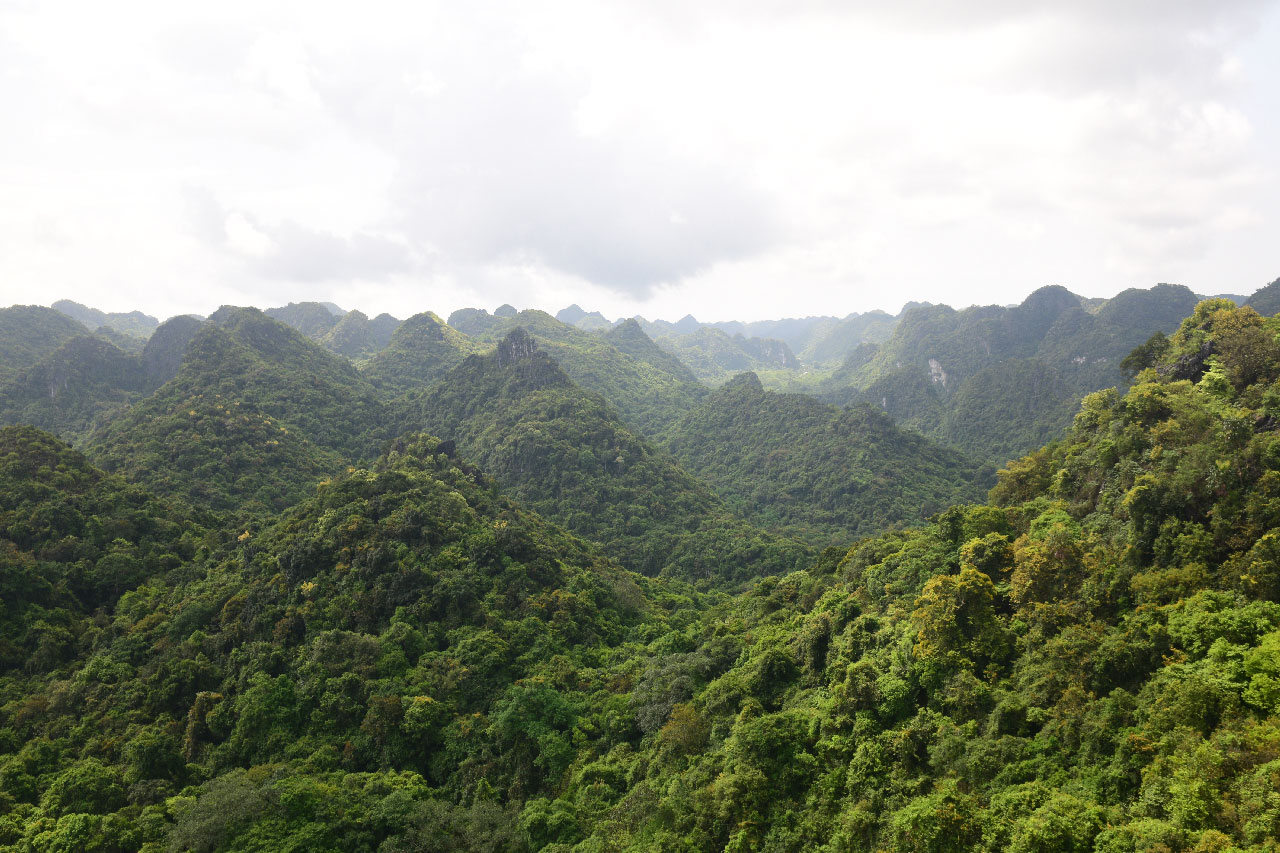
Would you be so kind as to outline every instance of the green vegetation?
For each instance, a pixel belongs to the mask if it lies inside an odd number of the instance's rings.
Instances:
[[[123,336],[144,341],[152,334],[159,324],[157,319],[139,311],[110,313],[91,308],[66,299],[54,302],[51,307],[55,310],[79,322],[89,329],[98,329],[102,327]]]
[[[484,309],[466,308],[452,312],[447,321],[449,326],[471,337],[479,337],[487,332],[500,322],[500,318],[494,316]]]
[[[312,340],[320,340],[337,325],[343,312],[333,312],[324,304],[317,302],[291,303],[285,306],[265,309],[265,314],[300,332]]]
[[[659,346],[648,336],[633,318],[623,321],[608,331],[604,338],[613,348],[654,369],[687,384],[696,383],[697,377],[681,359]]]
[[[468,355],[479,351],[480,347],[465,335],[448,326],[433,313],[427,312],[412,316],[397,328],[386,347],[362,365],[360,369],[365,378],[387,395],[397,395],[425,389]]]
[[[524,504],[584,537],[600,542],[612,557],[630,569],[650,575],[661,573],[684,578],[740,581],[796,567],[808,554],[800,544],[761,532],[729,514],[717,497],[667,456],[625,426],[605,400],[578,387],[522,328],[515,329],[487,356],[471,356],[418,401],[420,416],[415,425],[455,443],[461,457],[475,461]]]
[[[190,316],[179,316],[170,319],[161,324],[148,340],[142,355],[143,367],[151,381],[158,387],[176,376],[180,368],[188,346],[201,327],[202,321]]]
[[[891,336],[900,319],[881,311],[872,311],[862,314],[853,314],[836,323],[811,339],[799,352],[800,359],[807,364],[823,365],[842,362],[860,345],[868,343],[885,343]]]
[[[12,306],[0,310],[0,378],[8,377],[16,371],[33,365],[52,353],[69,340],[90,333],[85,326],[55,310],[39,306]]]
[[[765,391],[755,375],[748,372],[735,378],[671,428],[662,442],[689,472],[713,487],[738,514],[769,530],[783,531],[820,545],[839,544],[897,525],[917,523],[955,503],[976,499],[983,493],[976,465],[920,436],[898,429],[889,417],[866,405],[842,410],[809,397]]]
[[[108,608],[126,591],[193,558],[208,537],[179,504],[157,501],[140,489],[92,467],[83,456],[49,434],[28,426],[0,427],[0,565],[0,613],[0,671],[45,670],[64,663],[76,654],[85,631],[94,628],[88,617],[99,608]]]
[[[1280,278],[1256,291],[1249,297],[1245,304],[1264,316],[1270,317],[1280,312]]]
[[[486,343],[494,345],[517,327],[527,330],[575,383],[607,400],[627,423],[647,436],[656,435],[690,408],[707,393],[685,366],[654,344],[634,322],[621,324],[603,335],[582,331],[556,320],[544,312],[532,310],[516,313],[513,308],[508,317],[493,317],[493,324],[474,333],[461,330]]]
[[[336,324],[320,339],[320,343],[331,351],[355,360],[365,359],[385,349],[389,344],[401,321],[387,314],[380,314],[371,320],[359,310],[352,310],[343,315]]]
[[[586,331],[608,331],[613,325],[598,310],[588,313],[575,303],[558,312],[554,317],[559,321]]]
[[[139,356],[125,353],[107,341],[95,337],[82,336],[72,338],[34,365],[18,371],[0,383],[0,424],[30,424],[57,434],[69,440],[82,439],[102,417],[131,403],[153,389]]]
[[[113,421],[101,446],[139,486],[29,425],[0,428],[0,844],[2,851],[700,851],[1270,851],[1280,843],[1280,318],[1213,299],[1121,359],[1132,386],[1087,394],[1063,437],[1004,467],[985,502],[952,505],[916,528],[882,532],[813,554],[755,532],[674,462],[622,425],[608,401],[583,390],[521,331],[511,331],[490,354],[469,356],[416,401],[445,431],[379,439],[393,417],[351,365],[256,311],[224,308],[192,337],[177,376]],[[724,434],[724,489],[757,481],[762,508],[807,493],[818,508],[777,522],[817,527],[838,490],[769,470],[770,463],[839,467],[847,454],[886,448],[869,470],[943,478],[948,467],[907,467],[935,451],[866,409],[839,410],[765,391],[748,376],[726,385],[678,427]],[[273,428],[298,443],[250,462],[259,484],[216,478],[240,453],[261,450]],[[643,562],[648,548],[672,548],[657,578],[629,572],[616,558]],[[1031,355],[1004,355],[1033,381],[1050,381]],[[194,470],[162,457],[168,445],[196,454]],[[554,516],[593,530],[591,543],[556,525]],[[778,560],[750,562],[751,539]],[[309,457],[324,463],[292,480]]]
[[[263,313],[303,334],[331,351],[353,360],[366,359],[386,348],[401,321],[387,314],[381,314],[371,320],[363,313],[357,310],[343,312],[331,303],[301,302],[268,309]]]
[[[502,499],[488,482],[454,466],[432,438],[410,437],[396,442],[373,469],[357,471],[327,485],[277,523],[209,552],[175,522],[144,536],[117,522],[103,557],[70,526],[21,526],[26,513],[57,514],[73,497],[49,494],[49,484],[93,498],[76,503],[90,526],[111,521],[110,507],[136,497],[57,442],[28,429],[15,449],[11,431],[0,432],[0,529],[30,575],[49,574],[43,603],[29,603],[5,620],[6,654],[16,661],[0,677],[0,845],[41,851],[270,849],[361,851],[423,848],[523,850],[536,817],[522,817],[518,803],[553,796],[583,740],[629,728],[629,709],[608,674],[612,660],[636,655],[640,641],[693,598],[664,593],[670,602],[646,594],[646,581],[616,568],[593,549]],[[134,571],[116,588],[80,605],[41,554],[51,549],[92,559],[109,579],[122,561]]]
[[[110,420],[87,440],[85,450],[95,461],[162,495],[181,495],[193,503],[246,517],[265,511],[280,511],[308,494],[314,482],[356,461],[372,459],[385,436],[387,413],[375,390],[345,361],[256,309],[222,308],[188,342],[179,373],[154,394]]]
[[[891,338],[874,350],[854,349],[843,366],[819,386],[822,398],[841,405],[861,401],[880,407],[901,424],[995,466],[1065,432],[1078,397],[1095,390],[1124,385],[1128,379],[1120,362],[1155,331],[1172,332],[1197,302],[1186,287],[1163,284],[1147,290],[1131,289],[1093,306],[1061,287],[1041,287],[1017,307],[972,307],[959,312],[945,305],[919,306],[904,312]]]
[[[660,346],[678,357],[703,383],[719,386],[737,373],[759,369],[794,370],[801,365],[785,342],[776,339],[746,338],[740,335],[731,336],[717,327],[705,326],[687,335],[671,336],[661,339]]]

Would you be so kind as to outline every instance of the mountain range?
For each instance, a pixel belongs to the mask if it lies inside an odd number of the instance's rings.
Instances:
[[[267,309],[223,306],[206,318],[107,314],[70,303],[0,309],[0,850],[648,851],[1267,850],[1279,845],[1280,664],[1280,318],[1267,309],[1280,281],[1247,298],[1203,299],[1173,284],[1096,300],[1045,287],[1014,307],[908,306],[903,312],[746,324],[613,322],[575,306],[556,315],[511,308],[376,318],[317,302]]]

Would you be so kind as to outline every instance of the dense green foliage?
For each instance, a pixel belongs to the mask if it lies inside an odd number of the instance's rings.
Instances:
[[[446,322],[449,326],[471,337],[480,337],[501,322],[501,318],[492,315],[484,309],[464,308],[452,312]]]
[[[1280,326],[1224,303],[1207,303],[1173,336],[1169,356],[1123,397],[1111,391],[1088,397],[1067,440],[1020,461],[1003,473],[989,506],[956,507],[923,530],[871,539],[804,572],[763,581],[749,594],[711,612],[650,664],[636,686],[685,682],[639,750],[609,753],[614,782],[601,800],[585,778],[555,801],[569,815],[557,840],[584,850],[1193,850],[1274,849],[1280,836],[1277,765],[1280,760],[1280,582],[1275,551],[1280,528],[1280,439],[1272,413],[1280,386]],[[727,638],[736,661],[718,671]]]
[[[917,523],[955,503],[976,499],[984,492],[976,465],[918,435],[898,429],[889,417],[867,405],[841,410],[810,397],[765,391],[753,373],[737,377],[668,430],[662,444],[695,476],[712,486],[739,514],[769,530],[780,530],[821,545],[839,544],[904,523]]]
[[[746,338],[740,335],[731,336],[717,327],[703,326],[695,332],[686,335],[672,336],[661,339],[659,346],[679,357],[702,382],[713,385],[721,385],[736,373],[760,369],[796,369],[801,365],[786,343],[776,339]]]
[[[186,355],[187,347],[202,326],[202,321],[192,316],[178,316],[165,321],[159,326],[148,340],[142,355],[143,367],[150,381],[158,387],[176,376]]]
[[[739,592],[697,590],[679,577],[634,575],[616,563],[670,500],[684,513],[723,506],[517,331],[486,356],[470,356],[421,397],[423,416],[447,418],[453,434],[406,434],[369,453],[390,416],[352,367],[255,311],[221,311],[191,339],[181,370],[155,396],[132,407],[128,473],[186,496],[218,470],[190,472],[144,454],[209,435],[172,420],[195,402],[250,449],[281,427],[305,446],[252,464],[279,485],[311,448],[340,467],[278,513],[238,513],[231,490],[219,516],[105,473],[54,437],[27,426],[0,430],[0,851],[33,851],[718,851],[1260,851],[1280,848],[1280,319],[1210,300],[1164,337],[1144,336],[1125,366],[1133,386],[1088,394],[1063,438],[1007,465],[985,503],[951,506],[919,528],[881,533],[791,563]],[[907,440],[878,415],[803,404],[741,378],[710,398],[703,416],[745,425],[729,439],[803,459],[841,460],[785,444],[849,422],[851,439],[884,432],[892,448]],[[513,494],[555,515],[587,504],[605,523],[639,519],[589,543],[512,499]],[[724,550],[701,550],[702,574],[738,578],[750,527],[724,527]]]
[[[797,353],[804,363],[819,365],[841,362],[860,345],[867,343],[883,343],[891,337],[900,319],[881,311],[872,311],[861,314],[853,314],[834,324],[820,335],[816,335]]]
[[[300,332],[313,340],[320,340],[337,325],[343,313],[331,311],[324,303],[309,302],[291,303],[285,306],[265,309],[265,314]]]
[[[100,418],[137,399],[154,388],[144,368],[142,357],[125,353],[112,344],[97,337],[81,336],[70,340],[32,366],[16,371],[6,380],[0,380],[0,424],[31,424],[71,440],[84,437]]]
[[[385,313],[372,319],[358,310],[343,312],[328,303],[302,302],[264,310],[266,315],[294,329],[333,352],[354,360],[365,359],[386,348],[401,321]]]
[[[361,366],[361,372],[373,385],[386,394],[393,395],[422,390],[458,364],[468,355],[479,351],[479,346],[466,336],[447,325],[433,313],[427,312],[411,316],[397,328],[386,347]]]
[[[1270,317],[1280,312],[1280,278],[1255,291],[1244,304],[1256,310],[1260,315]]]
[[[607,672],[614,657],[626,657],[688,597],[665,604],[645,594],[644,580],[619,570],[587,545],[516,508],[482,478],[456,467],[432,439],[412,437],[397,442],[376,466],[330,483],[275,524],[209,555],[185,550],[155,562],[148,538],[116,539],[97,563],[109,579],[108,561],[129,546],[142,572],[117,604],[108,596],[92,619],[70,604],[50,614],[34,603],[5,623],[26,628],[5,650],[27,659],[0,677],[0,844],[47,851],[166,849],[372,850],[421,849],[423,843],[514,851],[527,846],[517,803],[555,793],[583,738],[617,737],[631,728],[627,706]],[[80,457],[28,430],[16,455],[0,456],[0,526],[27,554],[77,547],[91,558],[98,540],[75,541],[71,525],[31,528],[13,520],[31,509],[51,514],[88,489],[76,508],[107,523],[121,483],[83,466]],[[50,577],[52,606],[68,585]],[[51,479],[72,493],[49,495]],[[13,450],[6,430],[0,450]]]
[[[692,370],[678,357],[659,346],[648,336],[633,318],[623,321],[610,329],[605,336],[606,341],[615,349],[648,366],[659,372],[669,375],[686,384],[696,382],[697,378]]]
[[[375,390],[345,361],[256,310],[223,308],[188,342],[179,373],[151,396],[116,416],[89,438],[85,449],[94,460],[161,494],[183,495],[193,503],[246,516],[266,510],[279,511],[306,495],[316,480],[342,469],[348,462],[371,459],[386,436],[387,413]]]
[[[1042,287],[1016,307],[975,307],[957,311],[945,305],[919,306],[904,312],[891,338],[873,352],[855,349],[847,358],[845,366],[826,381],[821,396],[840,405],[859,400],[882,408],[900,423],[996,466],[1065,431],[1079,396],[1105,387],[1122,386],[1127,380],[1120,361],[1155,331],[1171,332],[1192,309],[1197,299],[1185,286],[1159,285],[1148,290],[1129,289],[1093,307],[1061,287]]]
[[[140,489],[91,466],[83,456],[49,434],[28,426],[0,427],[0,614],[0,672],[48,670],[73,657],[86,630],[93,628],[86,618],[100,607],[110,607],[122,593],[193,558],[205,536],[179,504],[157,501]]]
[[[358,310],[352,310],[343,315],[336,324],[320,339],[320,343],[330,350],[354,360],[365,359],[385,349],[389,344],[401,321],[384,312],[371,319]]]
[[[626,422],[646,435],[652,436],[671,423],[704,396],[705,390],[686,368],[650,341],[634,323],[624,323],[602,335],[583,331],[567,325],[540,311],[531,310],[505,317],[493,317],[491,325],[475,333],[464,331],[493,346],[515,328],[523,328],[536,337],[542,347],[575,383],[607,400],[621,415]]]
[[[419,400],[421,428],[454,442],[462,456],[476,462],[523,503],[579,534],[602,543],[609,554],[628,568],[650,575],[661,573],[689,578],[743,580],[798,565],[807,551],[797,543],[766,534],[731,516],[713,493],[625,425],[605,400],[578,387],[525,331],[517,327],[489,356],[471,356]]]
[[[79,322],[89,329],[97,329],[104,327],[121,335],[144,341],[152,334],[160,323],[156,318],[138,311],[124,312],[105,312],[66,299],[53,302],[52,308]]]
[[[16,306],[0,309],[0,378],[7,377],[17,370],[33,365],[56,350],[69,340],[89,333],[87,328],[78,322],[55,310],[39,306]]]
[[[589,313],[585,311],[577,304],[573,304],[555,314],[555,318],[559,321],[586,331],[608,331],[614,324],[609,322],[600,312],[594,311]]]

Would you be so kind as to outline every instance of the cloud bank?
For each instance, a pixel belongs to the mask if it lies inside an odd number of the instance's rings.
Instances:
[[[143,307],[157,313],[210,310],[219,301],[264,304],[314,297],[396,314],[505,302],[553,309],[572,301],[613,314],[755,316],[890,308],[905,300],[1006,303],[1047,282],[1097,294],[1174,279],[1204,291],[1251,290],[1278,275],[1268,241],[1277,224],[1275,99],[1280,36],[1275,3],[1252,0],[1104,3],[908,0],[894,4],[849,3],[649,4],[369,4],[342,12],[300,3],[227,3],[193,13],[164,4],[17,3],[0,8],[0,98],[21,121],[0,139],[0,283],[7,301],[50,301],[63,295],[107,308]]]

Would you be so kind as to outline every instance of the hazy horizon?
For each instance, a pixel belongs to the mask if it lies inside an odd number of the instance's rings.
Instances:
[[[162,322],[175,316],[190,315],[206,317],[223,306],[250,307],[265,310],[284,307],[293,303],[313,302],[336,307],[342,314],[356,309],[371,318],[386,313],[401,321],[419,313],[432,312],[446,321],[454,311],[468,308],[484,310],[491,314],[507,305],[519,311],[538,310],[555,317],[562,311],[576,306],[587,314],[599,313],[614,325],[630,318],[640,318],[646,321],[676,323],[690,316],[703,325],[805,319],[815,317],[834,317],[839,318],[882,311],[892,316],[898,316],[911,304],[942,304],[958,310],[974,307],[999,304],[1008,307],[1018,305],[1039,288],[1033,288],[1016,301],[1005,303],[978,303],[958,304],[925,300],[907,300],[896,310],[874,309],[840,313],[831,312],[747,318],[716,316],[700,317],[691,312],[675,316],[646,315],[642,313],[612,316],[591,306],[575,302],[557,307],[504,303],[497,305],[458,305],[444,311],[431,306],[413,308],[402,313],[371,311],[359,305],[341,305],[330,300],[300,299],[278,304],[226,303],[212,307],[205,311],[193,311],[170,314],[155,313],[140,306],[113,309],[64,297],[37,304],[48,307],[66,298],[84,307],[109,313],[125,313],[136,311]],[[1204,298],[1232,295],[1247,298],[1259,288],[1246,292],[1230,293],[1223,291],[1212,293],[1192,292]],[[1095,297],[1077,293],[1080,297],[1109,299],[1115,296]],[[1150,287],[1162,284],[1178,284],[1161,282]]]

